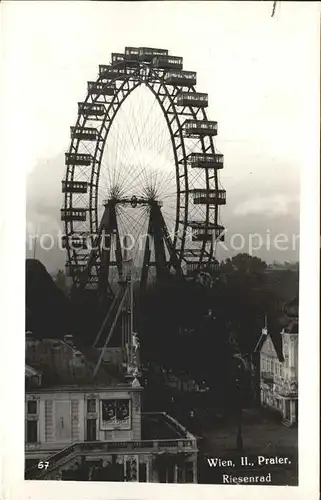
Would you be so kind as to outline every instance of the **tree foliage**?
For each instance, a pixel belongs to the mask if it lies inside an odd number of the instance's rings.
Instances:
[[[69,291],[68,289],[66,276],[63,270],[58,270],[58,271],[54,279],[56,286],[67,296],[69,295]]]
[[[282,326],[282,311],[284,297],[267,271],[267,264],[260,259],[243,253],[221,262],[219,275],[211,288],[205,288],[195,283],[174,282],[162,287],[149,288],[140,312],[140,333],[143,359],[153,361],[168,369],[178,373],[185,372],[199,382],[204,380],[217,394],[226,392],[229,385],[233,384],[234,369],[231,365],[233,350],[230,341],[231,336],[235,339],[239,349],[244,356],[251,356],[267,317],[269,331],[272,336],[279,336]],[[291,270],[291,283],[296,282]],[[290,279],[285,272],[284,279]],[[297,292],[294,286],[293,295]]]
[[[26,259],[26,329],[30,330],[36,335],[40,337],[56,337],[60,338],[69,333],[72,326],[72,318],[70,304],[69,300],[64,294],[56,285],[53,279],[40,261],[33,259]]]

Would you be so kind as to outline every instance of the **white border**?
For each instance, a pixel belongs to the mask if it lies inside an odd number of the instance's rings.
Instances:
[[[320,184],[319,167],[319,115],[320,105],[319,71],[320,55],[319,49],[320,33],[319,3],[312,4],[307,2],[305,8],[315,9],[315,23],[311,22],[311,29],[307,36],[311,37],[311,53],[298,55],[298,71],[300,71],[300,57],[310,57],[315,62],[316,76],[307,90],[306,117],[306,137],[293,137],[293,148],[298,140],[305,143],[305,158],[301,160],[306,169],[302,173],[301,196],[300,317],[300,347],[299,351],[300,395],[299,439],[300,466],[299,487],[227,486],[99,483],[94,482],[84,483],[23,481],[24,459],[23,447],[24,439],[24,276],[25,269],[24,254],[25,184],[22,165],[24,148],[23,137],[21,143],[9,124],[13,103],[6,102],[1,94],[1,169],[0,225],[1,233],[1,288],[0,305],[1,335],[0,364],[1,376],[0,380],[2,409],[0,413],[0,474],[1,488],[0,497],[6,500],[30,499],[34,500],[72,498],[80,500],[111,499],[163,499],[165,495],[171,495],[175,498],[194,499],[196,495],[205,500],[212,500],[214,496],[227,499],[265,499],[274,497],[295,499],[318,498],[319,451],[319,275],[320,240],[319,235],[319,188]],[[0,14],[0,45],[2,33],[7,29]],[[1,54],[1,69],[6,67],[5,56],[9,55],[3,50]],[[185,12],[183,7],[193,2],[183,2],[182,7],[182,18]],[[0,3],[2,15],[5,2]],[[21,85],[28,76],[22,75]]]

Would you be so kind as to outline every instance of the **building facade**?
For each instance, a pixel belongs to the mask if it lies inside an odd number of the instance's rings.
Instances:
[[[261,405],[276,410],[281,414],[283,423],[287,425],[293,425],[297,423],[298,419],[298,325],[297,321],[292,321],[288,327],[281,332],[283,356],[284,361],[280,360],[271,337],[266,332],[266,337],[260,352],[260,383]]]
[[[25,454],[27,479],[53,479],[156,482],[197,482],[197,439],[174,419],[165,413],[142,413],[141,409],[143,389],[137,378],[110,374],[108,357],[95,375],[93,353],[87,354],[65,341],[46,339],[38,340],[29,338],[26,342]]]

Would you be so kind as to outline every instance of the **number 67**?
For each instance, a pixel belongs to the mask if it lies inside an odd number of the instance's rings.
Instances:
[[[44,467],[45,471],[49,466],[49,462],[48,461],[42,462],[44,461],[40,461],[39,463],[38,461],[38,469],[43,469]]]

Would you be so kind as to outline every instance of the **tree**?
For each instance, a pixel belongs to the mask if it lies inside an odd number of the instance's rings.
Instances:
[[[54,280],[57,287],[67,296],[69,295],[69,292],[67,284],[66,276],[63,270],[58,270]]]
[[[34,259],[26,259],[26,328],[31,330],[34,334],[43,337],[57,337],[61,338],[66,334],[70,333],[72,320],[71,315],[71,305],[68,299],[56,285],[53,279],[41,262]]]
[[[240,253],[233,257],[221,262],[220,267],[220,273],[223,274],[227,273],[228,274],[235,272],[248,275],[253,274],[263,274],[267,266],[266,262],[259,258],[250,255],[245,253]]]

